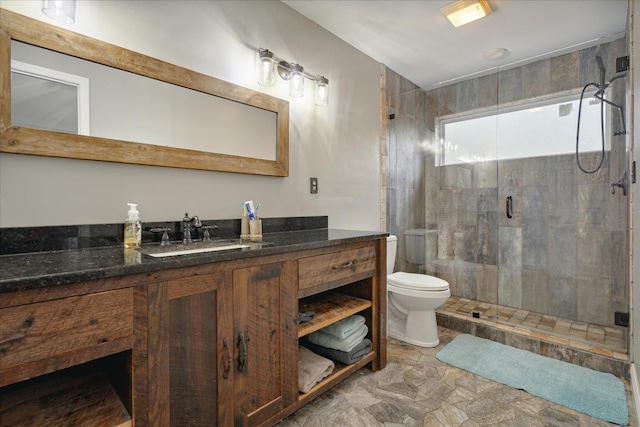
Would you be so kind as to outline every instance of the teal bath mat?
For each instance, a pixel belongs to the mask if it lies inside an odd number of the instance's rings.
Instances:
[[[624,384],[614,375],[597,371],[549,358],[530,352],[469,335],[459,335],[437,353],[436,357],[441,361],[509,386],[526,391],[534,395],[605,421],[627,426],[629,420]]]

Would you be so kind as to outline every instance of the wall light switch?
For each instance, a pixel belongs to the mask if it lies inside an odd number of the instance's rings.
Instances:
[[[311,177],[310,180],[310,193],[313,194],[317,194],[318,192],[318,178]]]

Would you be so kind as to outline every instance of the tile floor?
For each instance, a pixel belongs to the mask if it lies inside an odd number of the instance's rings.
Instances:
[[[441,362],[435,358],[435,354],[460,333],[439,327],[441,344],[435,348],[422,348],[390,339],[388,343],[388,363],[386,368],[374,373],[366,369],[362,369],[328,392],[324,394],[279,423],[278,427],[363,426],[442,426],[446,427],[461,426],[606,426],[613,425],[531,395],[523,391],[511,388]],[[629,382],[625,381],[631,426],[638,426],[632,403]]]
[[[529,336],[534,335],[539,338],[562,343],[572,347],[621,359],[627,359],[627,341],[628,329],[621,327],[606,327],[599,325],[565,319],[514,308],[453,296],[437,311],[441,313],[456,314],[468,318],[475,312],[479,313],[479,318],[494,322],[520,334]]]

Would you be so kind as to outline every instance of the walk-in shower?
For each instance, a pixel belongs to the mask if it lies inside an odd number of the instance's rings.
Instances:
[[[611,195],[611,183],[626,174],[628,160],[624,116],[626,96],[624,73],[606,79],[606,69],[614,69],[616,59],[627,55],[626,39],[622,38],[595,46],[591,46],[558,56],[526,62],[429,90],[414,90],[389,99],[388,145],[387,230],[399,238],[397,268],[409,272],[424,272],[447,280],[457,307],[488,321],[538,334],[557,334],[563,342],[598,347],[602,353],[627,353],[628,333],[624,320],[629,317],[629,249],[628,198]],[[409,263],[403,251],[405,233],[413,233],[428,229],[435,260],[417,264]],[[577,113],[581,114],[579,141],[581,150],[575,152]],[[582,169],[591,171],[596,164],[599,170],[585,174]],[[597,104],[586,100],[597,96]],[[486,125],[481,131],[475,124]]]

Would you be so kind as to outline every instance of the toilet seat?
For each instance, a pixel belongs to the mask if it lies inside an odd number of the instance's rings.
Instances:
[[[409,290],[422,291],[442,291],[449,290],[449,283],[442,279],[436,277],[423,274],[401,272],[397,272],[387,276],[387,283],[397,287]]]

